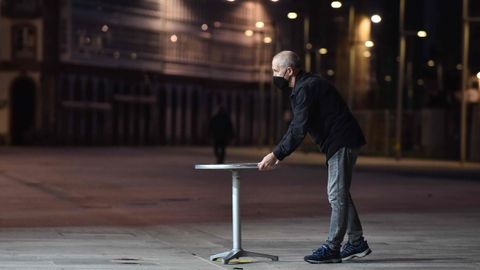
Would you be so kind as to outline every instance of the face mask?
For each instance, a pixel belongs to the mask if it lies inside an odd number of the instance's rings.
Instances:
[[[283,76],[273,76],[273,84],[277,87],[282,90],[288,90],[290,89],[289,84],[289,80],[285,79],[284,77],[287,71],[288,70],[286,70]]]

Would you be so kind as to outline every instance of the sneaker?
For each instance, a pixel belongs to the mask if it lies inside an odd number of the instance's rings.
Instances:
[[[349,260],[355,258],[360,258],[364,257],[368,255],[372,252],[368,245],[367,241],[363,241],[356,245],[355,246],[350,243],[349,242],[344,245],[342,250],[340,254],[343,261]]]
[[[330,263],[341,263],[342,261],[341,257],[340,256],[340,251],[335,251],[331,249],[326,245],[322,245],[321,247],[316,250],[313,250],[313,254],[304,257],[304,260],[309,263],[313,264]]]

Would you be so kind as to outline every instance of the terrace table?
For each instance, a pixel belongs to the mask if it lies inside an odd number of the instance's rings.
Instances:
[[[274,261],[278,261],[278,256],[276,256],[243,250],[241,244],[241,226],[240,203],[240,184],[239,171],[242,170],[257,169],[258,171],[257,163],[234,163],[230,164],[201,164],[195,165],[195,169],[202,170],[230,170],[232,173],[232,224],[233,242],[233,246],[231,250],[210,256],[210,260],[214,261],[221,258],[223,264],[228,264],[233,259],[237,259],[241,257],[261,257],[270,259]]]

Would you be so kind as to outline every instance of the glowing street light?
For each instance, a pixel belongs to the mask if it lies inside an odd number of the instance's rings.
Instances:
[[[174,43],[177,42],[178,38],[177,35],[174,34],[170,36],[170,41]]]
[[[381,16],[377,14],[375,14],[371,16],[371,21],[374,23],[380,23],[382,20]]]
[[[207,31],[208,29],[208,25],[207,24],[203,24],[202,23],[201,28],[203,31]]]
[[[288,18],[294,20],[292,19],[296,19],[298,16],[299,15],[295,12],[289,12],[287,15]]]
[[[272,42],[272,38],[267,36],[268,37],[265,37],[263,41],[265,42],[263,43],[270,44]]]
[[[324,48],[320,48],[319,51],[320,54],[323,55],[327,54],[328,53],[328,49]]]
[[[246,36],[250,37],[253,36],[254,32],[251,30],[249,29],[244,32]]]
[[[331,7],[337,9],[342,7],[342,3],[339,1],[332,1],[331,3]]]
[[[370,40],[369,40],[365,42],[365,46],[368,48],[370,48],[374,47],[374,42]]]
[[[371,56],[371,52],[369,51],[365,51],[364,50],[363,55],[365,58],[370,58]]]
[[[476,75],[476,76],[480,81],[480,73],[479,71]]]
[[[264,27],[264,23],[265,22],[260,21],[256,22],[255,26],[258,28],[263,28]]]
[[[427,64],[429,67],[434,67],[435,65],[435,61],[433,60],[429,60],[428,59]]]
[[[423,38],[427,37],[427,32],[423,30],[421,30],[417,32],[417,36],[421,38]]]

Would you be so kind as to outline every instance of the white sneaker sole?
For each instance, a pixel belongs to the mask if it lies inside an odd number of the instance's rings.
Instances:
[[[356,258],[362,258],[368,255],[372,252],[370,248],[368,248],[368,249],[360,253],[353,254],[347,257],[343,258],[342,257],[342,261],[345,261],[350,260]]]
[[[318,261],[312,260],[304,260],[307,262],[311,264],[322,264],[337,263],[341,263],[342,261],[342,259],[331,259],[329,260]]]

